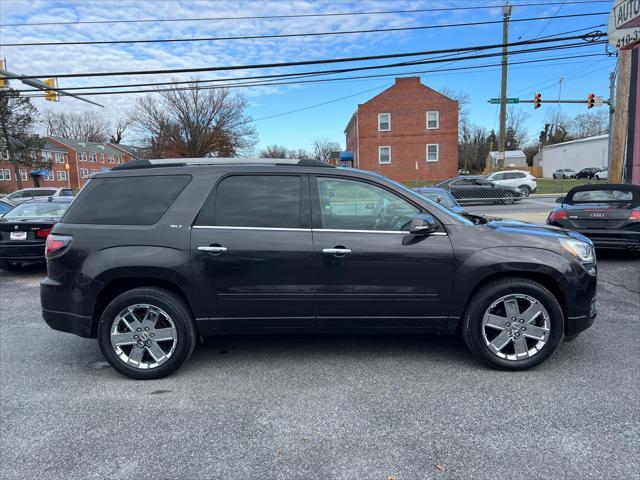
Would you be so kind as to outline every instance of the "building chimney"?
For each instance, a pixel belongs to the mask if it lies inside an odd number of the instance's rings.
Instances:
[[[397,84],[401,84],[405,85],[409,84],[413,85],[414,84],[420,84],[420,77],[396,77],[395,79],[395,83]]]

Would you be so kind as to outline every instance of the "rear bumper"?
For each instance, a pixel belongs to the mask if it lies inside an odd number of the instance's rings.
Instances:
[[[28,244],[11,244],[3,242],[0,246],[0,260],[21,261],[29,261],[36,262],[45,260],[45,247],[44,243]]]
[[[595,247],[602,248],[621,249],[625,249],[628,247],[640,247],[640,232],[624,230],[620,229],[616,230],[612,229],[576,229],[576,231],[590,239],[593,243]]]
[[[94,338],[95,336],[92,331],[92,318],[88,316],[82,316],[67,312],[61,312],[43,309],[42,314],[45,321],[52,329],[75,334],[82,337],[89,338]]]

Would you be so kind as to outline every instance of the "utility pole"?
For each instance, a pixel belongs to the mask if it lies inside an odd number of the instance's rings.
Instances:
[[[503,38],[502,59],[501,97],[500,108],[499,146],[498,157],[498,165],[500,168],[504,167],[506,132],[506,119],[507,75],[508,53],[507,45],[509,41],[509,19],[512,11],[512,7],[507,0],[502,10],[503,16]]]
[[[609,117],[608,136],[609,134],[608,143],[607,170],[607,172],[610,172],[611,165],[611,161],[613,142],[613,133],[615,118],[615,86],[616,76],[615,71],[610,73],[610,84],[609,107]]]

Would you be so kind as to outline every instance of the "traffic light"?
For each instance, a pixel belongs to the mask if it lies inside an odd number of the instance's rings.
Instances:
[[[53,101],[55,102],[59,101],[59,97],[57,91],[55,90],[51,90],[47,89],[46,91],[45,89],[45,100],[49,101]],[[49,78],[43,81],[48,86],[52,88],[57,88],[57,83],[55,78]]]
[[[595,97],[596,97],[594,93],[590,93],[588,96],[588,102],[587,100],[588,108],[589,109],[590,109],[594,107],[595,103]]]
[[[541,105],[541,93],[536,93],[534,96],[534,109],[536,109],[540,107]]]

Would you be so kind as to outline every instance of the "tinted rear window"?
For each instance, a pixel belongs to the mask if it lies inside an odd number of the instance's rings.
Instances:
[[[216,190],[214,219],[215,225],[226,226],[288,228],[301,228],[301,178],[297,176],[276,176],[266,175],[256,176],[244,175],[228,177],[221,182]]]
[[[102,178],[92,179],[85,187],[63,219],[64,223],[120,225],[151,225],[158,221],[192,178],[188,175],[176,176],[142,176],[115,178]]]

